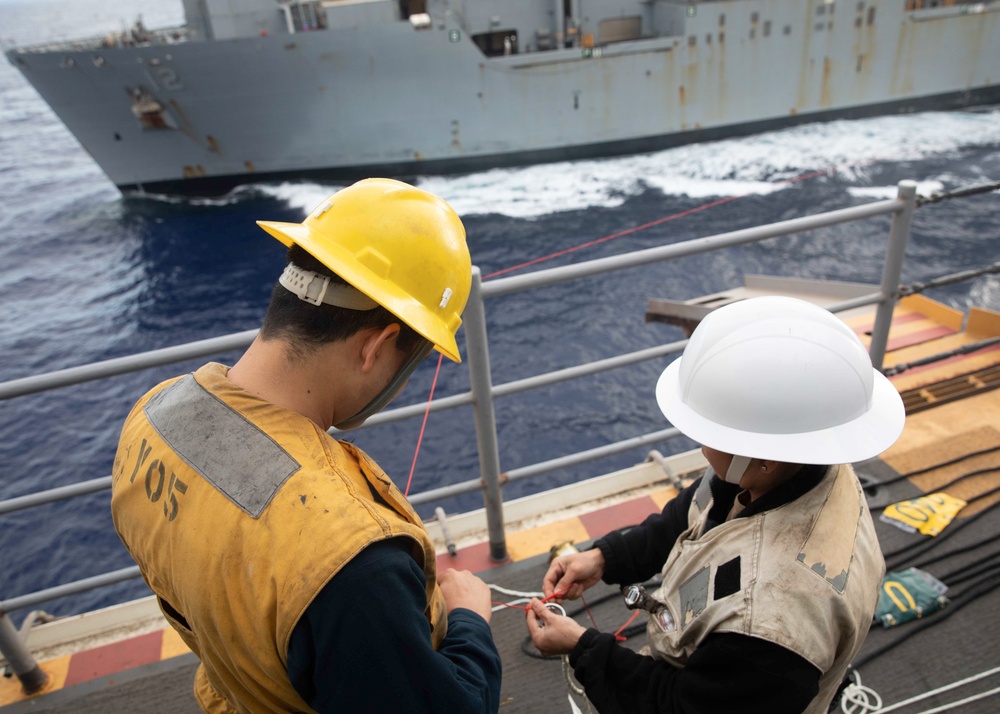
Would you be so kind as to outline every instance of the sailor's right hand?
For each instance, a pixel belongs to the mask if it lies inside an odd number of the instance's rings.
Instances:
[[[492,614],[492,598],[489,586],[482,580],[468,570],[457,570],[449,568],[438,574],[438,583],[445,600],[447,612],[451,613],[454,609],[461,608],[470,610],[482,616],[488,624]]]
[[[605,561],[599,548],[557,557],[553,560],[543,580],[542,588],[545,598],[560,602],[564,599],[578,599],[586,589],[599,582],[604,573]]]

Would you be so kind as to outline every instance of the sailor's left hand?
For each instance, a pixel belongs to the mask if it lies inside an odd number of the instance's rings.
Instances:
[[[532,642],[542,655],[548,656],[566,654],[570,653],[586,630],[572,618],[564,616],[550,610],[537,598],[533,598],[528,605],[527,614],[527,626]]]

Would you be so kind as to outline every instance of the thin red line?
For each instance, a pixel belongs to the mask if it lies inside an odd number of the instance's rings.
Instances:
[[[424,434],[437,381],[443,359],[443,354],[439,354],[438,360],[430,391],[417,442],[414,455],[404,493],[404,496],[408,496]]]
[[[721,199],[638,226],[628,229],[566,249],[497,271],[486,276],[482,279],[487,279],[528,266],[542,262],[611,240],[619,237],[640,231],[684,216],[726,203],[741,197],[739,196],[732,196]]]
[[[616,641],[624,641],[628,639],[620,634],[638,615],[640,611],[636,609],[631,616],[614,634]]]
[[[483,277],[484,280],[494,277],[542,262],[627,235],[637,232],[683,217],[736,200],[750,194],[741,194],[718,199],[702,205],[628,229],[541,257],[496,271]],[[833,167],[823,170],[815,171],[795,177],[775,182],[775,185],[790,184],[831,173],[839,167]]]

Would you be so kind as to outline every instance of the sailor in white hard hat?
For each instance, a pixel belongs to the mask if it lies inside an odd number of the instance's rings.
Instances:
[[[759,297],[727,305],[709,314],[693,333],[681,357],[664,370],[655,388],[660,411],[683,433],[699,443],[710,467],[703,477],[635,529],[608,534],[587,551],[554,558],[543,580],[544,595],[573,599],[599,580],[628,587],[662,573],[662,585],[653,593],[631,599],[650,611],[647,646],[640,654],[618,644],[613,635],[586,628],[533,602],[527,621],[532,640],[543,654],[569,654],[575,675],[600,713],[648,710],[698,712],[740,711],[825,713],[870,626],[885,566],[865,499],[851,463],[876,456],[897,440],[905,421],[901,397],[887,379],[873,367],[860,339],[838,318],[814,304],[787,297]]]

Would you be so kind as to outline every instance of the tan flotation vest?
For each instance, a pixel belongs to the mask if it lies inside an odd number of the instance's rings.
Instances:
[[[435,550],[418,516],[384,472],[357,447],[337,441],[306,417],[264,401],[230,383],[225,365],[208,364],[193,374],[160,384],[138,402],[124,424],[113,472],[112,513],[116,528],[170,622],[201,661],[195,680],[195,694],[204,711],[265,713],[312,711],[293,688],[286,671],[288,642],[298,620],[321,589],[362,549],[374,542],[395,537],[408,537],[426,576],[428,633],[436,649],[444,638],[447,626],[445,603],[437,584]],[[351,657],[351,646],[325,655]]]
[[[705,477],[692,500],[688,516],[689,528],[678,539],[662,571],[664,581],[653,597],[665,605],[665,611],[651,616],[648,627],[650,654],[682,668],[708,634],[724,632],[743,634],[773,642],[805,658],[822,672],[818,694],[805,711],[811,714],[825,714],[849,664],[863,642],[871,624],[885,567],[867,504],[853,469],[848,465],[831,467],[815,487],[788,504],[747,517],[733,518],[705,532],[706,521],[712,506],[710,475]]]

